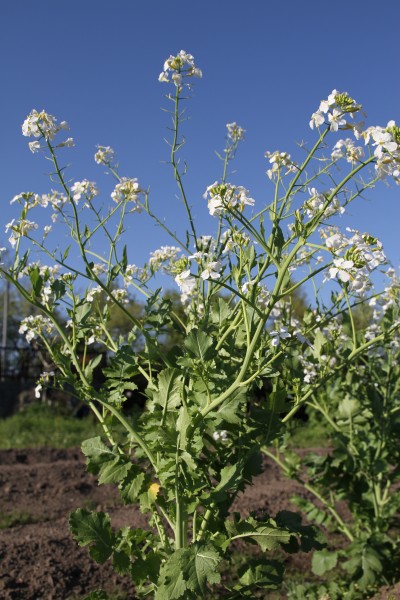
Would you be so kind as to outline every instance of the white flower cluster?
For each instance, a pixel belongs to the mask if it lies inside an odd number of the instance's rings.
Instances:
[[[245,248],[249,244],[251,240],[247,233],[234,230],[228,229],[222,233],[220,240],[221,244],[224,248],[222,253],[226,253],[235,249],[241,248]]]
[[[309,188],[308,190],[311,197],[303,205],[303,210],[305,210],[306,214],[309,218],[312,218],[322,210],[326,204],[330,192],[324,193],[318,192],[316,188]],[[339,201],[335,196],[330,202],[329,206],[325,208],[324,216],[327,217],[331,216],[335,214],[343,214],[345,211],[344,207],[341,206]]]
[[[21,219],[18,221],[14,219],[6,225],[5,232],[7,233],[10,229],[11,233],[9,238],[9,242],[13,248],[21,237],[26,236],[29,232],[38,228],[38,224],[34,222],[27,219]]]
[[[249,197],[249,193],[247,189],[241,186],[235,186],[229,183],[219,184],[217,180],[212,185],[208,186],[203,196],[203,198],[208,200],[208,207],[210,215],[215,216],[221,215],[224,211],[234,209],[242,212],[246,205],[254,206],[255,200]]]
[[[123,201],[128,202],[137,203],[139,196],[141,192],[139,184],[137,178],[130,178],[122,177],[111,194],[112,200],[117,203]],[[141,208],[137,205],[131,210],[136,210],[140,212]]]
[[[327,370],[332,370],[335,366],[337,362],[336,357],[330,357],[322,353],[319,358],[320,362],[316,362],[315,359],[311,360],[299,353],[299,360],[303,368],[304,375],[303,378],[304,383],[310,384],[317,380],[319,376],[324,375]]]
[[[361,133],[355,132],[356,137],[363,137],[366,145],[372,141],[372,147],[374,147],[374,155],[376,158],[375,168],[377,175],[380,179],[384,179],[388,176],[392,176],[397,184],[400,184],[400,128],[396,125],[395,121],[390,120],[385,128],[378,126],[370,127]]]
[[[216,246],[216,242],[214,238],[210,235],[204,235],[197,238],[197,248],[200,250],[211,253],[213,252]]]
[[[170,263],[176,260],[177,256],[180,251],[180,247],[170,246],[163,246],[158,249],[154,251],[150,254],[149,264],[153,272],[157,271],[162,265],[165,270],[169,271],[171,265]],[[164,264],[168,262],[170,264],[167,266]]]
[[[332,160],[337,160],[343,158],[345,158],[347,162],[353,165],[361,160],[364,156],[364,151],[362,147],[355,145],[354,141],[349,138],[345,139],[346,140],[340,139],[334,146],[331,155]]]
[[[78,203],[80,199],[84,196],[90,202],[93,198],[99,194],[99,190],[94,182],[91,182],[86,179],[82,180],[84,181],[77,182],[71,187],[71,191],[73,200]]]
[[[19,330],[19,333],[25,335],[27,341],[30,342],[37,337],[43,334],[43,333],[50,334],[54,331],[54,325],[50,319],[41,315],[30,315],[22,320]]]
[[[22,126],[22,132],[24,136],[39,138],[43,136],[46,140],[52,140],[56,134],[62,129],[66,130],[70,129],[68,125],[64,120],[57,126],[57,119],[44,111],[38,112],[37,110],[33,109],[24,122]],[[32,152],[36,152],[41,148],[37,141],[30,144],[30,148]]]
[[[226,124],[227,130],[227,137],[230,139],[234,142],[238,142],[239,141],[244,140],[245,134],[245,130],[241,127],[235,122],[230,123]]]
[[[98,145],[97,147],[98,149],[94,156],[95,163],[109,166],[113,162],[115,157],[115,153],[113,149],[109,146],[104,146]]]
[[[339,127],[343,127],[347,126],[347,122],[344,116],[347,112],[352,118],[354,113],[360,110],[361,106],[354,101],[347,93],[348,92],[341,93],[336,90],[333,90],[326,100],[322,100],[317,111],[312,114],[310,124],[311,129],[322,126],[327,118],[331,131],[338,131]]]
[[[298,164],[291,160],[291,156],[287,152],[283,152],[275,151],[274,152],[266,151],[265,156],[269,161],[272,167],[266,171],[267,175],[271,180],[281,174],[282,168],[287,170],[283,173],[285,176],[292,172],[296,172],[298,168]]]
[[[386,258],[380,241],[366,233],[362,234],[356,230],[348,228],[346,230],[353,234],[351,237],[347,237],[335,228],[330,228],[330,230],[320,230],[321,235],[325,240],[326,247],[333,255],[333,265],[329,270],[329,275],[326,279],[336,279],[349,285],[349,291],[360,294],[364,294],[367,289],[371,286],[370,277],[370,272],[379,266],[385,264]]]
[[[175,86],[180,87],[184,76],[189,77],[202,77],[202,71],[194,65],[194,57],[182,50],[175,56],[171,55],[164,63],[163,71],[159,75],[158,80],[161,82],[170,82],[169,75],[171,79]]]
[[[19,274],[19,278],[27,276],[35,269],[39,269],[39,273],[42,278],[47,282],[48,281],[53,282],[58,275],[60,270],[60,265],[51,265],[53,266],[39,264],[41,263],[39,261],[30,263],[24,267]]]
[[[226,442],[228,439],[228,434],[226,430],[222,430],[220,431],[215,431],[212,436],[215,441],[219,441]]]

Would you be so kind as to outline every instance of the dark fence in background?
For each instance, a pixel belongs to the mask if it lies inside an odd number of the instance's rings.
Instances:
[[[18,404],[21,399],[21,395],[34,395],[34,387],[41,373],[45,370],[43,364],[40,352],[32,347],[25,347],[21,348],[0,346],[0,418],[8,416],[18,409]]]
[[[39,351],[31,347],[18,348],[16,347],[0,347],[0,381],[7,381],[30,382],[36,381],[44,369]]]

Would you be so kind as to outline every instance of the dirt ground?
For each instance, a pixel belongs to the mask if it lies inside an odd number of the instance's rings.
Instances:
[[[80,600],[92,591],[100,588],[110,592],[124,592],[127,600],[135,600],[130,581],[114,574],[109,564],[98,566],[90,558],[86,548],[80,548],[72,538],[68,526],[68,516],[71,511],[80,507],[109,512],[114,527],[131,526],[146,527],[146,517],[131,507],[123,507],[113,486],[98,486],[95,478],[86,472],[84,458],[79,449],[61,450],[44,448],[32,450],[14,450],[0,451],[0,517],[4,525],[7,517],[10,526],[0,530],[0,600]],[[254,510],[263,509],[273,516],[281,509],[294,509],[288,500],[294,492],[304,494],[303,490],[294,483],[280,476],[276,465],[266,462],[265,471],[236,503],[235,509],[245,515]],[[400,583],[395,589],[385,590],[378,596],[379,600],[400,599]],[[311,558],[307,555],[294,555],[299,567],[307,569]]]

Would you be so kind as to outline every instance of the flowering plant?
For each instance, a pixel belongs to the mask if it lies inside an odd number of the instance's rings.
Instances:
[[[110,559],[118,572],[130,575],[138,596],[154,595],[155,600],[204,597],[221,587],[220,570],[238,542],[258,545],[265,554],[281,546],[291,552],[321,547],[317,531],[284,510],[273,518],[265,512],[245,518],[231,511],[235,499],[262,469],[261,450],[272,444],[301,405],[331,378],[376,345],[390,338],[398,323],[360,342],[354,335],[338,357],[325,358],[321,350],[321,328],[342,318],[373,291],[371,273],[387,264],[380,242],[371,236],[352,231],[349,237],[328,222],[381,178],[390,177],[399,183],[400,135],[396,124],[365,129],[357,119],[362,108],[346,93],[333,92],[312,117],[310,126],[318,129],[316,141],[298,164],[285,152],[266,152],[273,189],[270,201],[260,206],[244,187],[227,181],[228,169],[246,132],[235,123],[228,123],[221,180],[206,186],[204,199],[215,222],[214,236],[199,234],[183,182],[178,155],[181,148],[182,102],[188,98],[193,78],[202,76],[191,55],[183,51],[166,59],[159,81],[173,87],[166,97],[171,104],[173,128],[169,160],[188,220],[185,235],[173,232],[152,210],[148,191],[134,178],[120,176],[112,148],[99,145],[94,159],[117,179],[110,207],[104,212],[96,201],[100,191],[95,183],[87,180],[68,183],[58,157],[59,148],[73,146],[73,140],[55,141],[68,126],[45,112],[32,111],[23,124],[23,134],[36,139],[28,145],[33,153],[44,152],[52,162],[60,189],[44,195],[23,192],[12,200],[21,204],[21,215],[6,226],[15,255],[14,265],[2,274],[40,311],[42,316],[24,320],[20,331],[44,345],[57,367],[56,385],[68,388],[94,411],[105,434],[82,443],[89,471],[99,476],[99,484],[117,484],[124,503],[138,505],[149,517],[149,529],[112,529],[108,514],[79,509],[70,516],[71,531],[81,545],[89,545],[92,558],[100,563]],[[130,213],[145,212],[170,235],[173,245],[155,250],[142,268],[129,262],[124,223]],[[264,556],[259,560],[250,560],[231,583],[224,584],[230,598],[251,597],[255,590],[280,587],[284,567]],[[323,275],[341,288],[330,307],[311,311],[302,321],[293,313],[296,290]],[[27,217],[37,210],[50,210],[52,222],[67,228],[71,245],[50,250],[51,225],[42,229]],[[180,290],[186,317],[179,315],[170,300],[152,289],[153,276],[160,271],[174,279]],[[146,407],[138,417],[123,410],[127,392],[136,389],[135,377],[145,378]],[[132,324],[127,336],[114,339],[108,327],[112,307],[117,307]],[[88,347],[94,343],[109,354],[108,366],[102,368],[103,384],[94,386],[94,374],[102,356],[88,357]],[[144,295],[146,303],[144,317],[133,315],[126,304],[129,289]],[[183,343],[166,352],[161,341],[166,326],[178,329]],[[338,141],[326,156],[328,134],[344,130],[355,138]],[[287,377],[287,370],[296,356],[304,357],[296,377]],[[31,247],[51,261],[50,266],[29,260]],[[103,306],[96,300],[100,292],[107,298]],[[105,254],[100,240],[106,238],[109,248]],[[49,385],[49,376],[45,375],[39,385]],[[68,316],[67,323],[59,317],[61,310]],[[79,257],[70,252],[75,245]]]

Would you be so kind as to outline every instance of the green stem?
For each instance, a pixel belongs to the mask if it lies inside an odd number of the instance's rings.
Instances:
[[[348,538],[350,542],[354,542],[354,537],[349,529],[332,505],[309,483],[305,481],[298,475],[291,475],[288,467],[275,455],[266,448],[262,448],[262,452],[276,463],[282,470],[287,477],[293,479],[302,485],[305,489],[311,493],[322,503],[335,519],[341,532]]]

